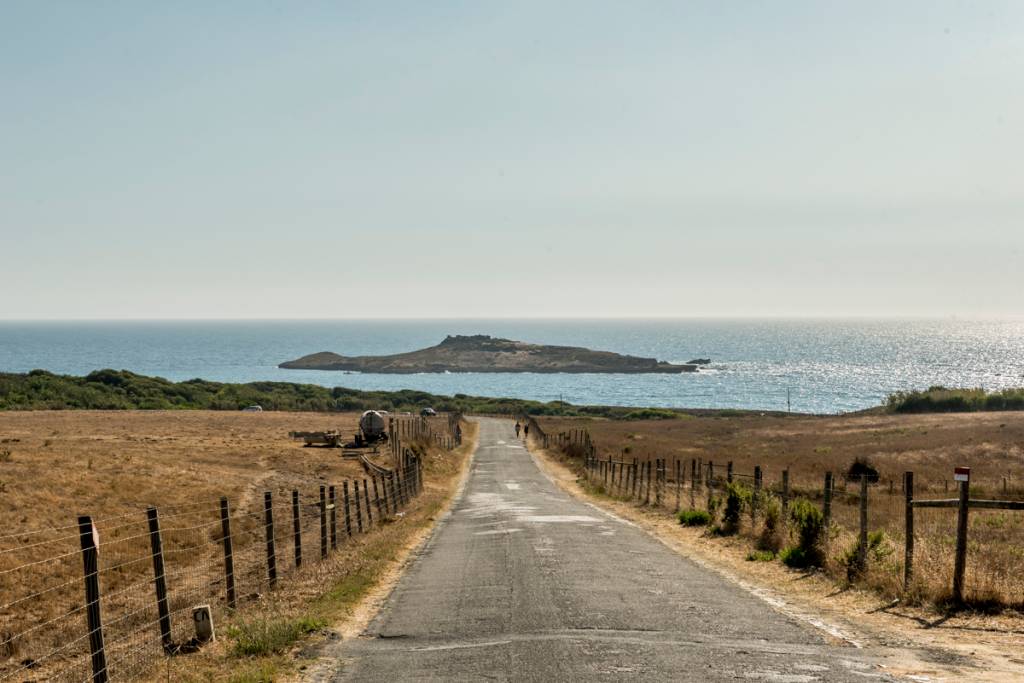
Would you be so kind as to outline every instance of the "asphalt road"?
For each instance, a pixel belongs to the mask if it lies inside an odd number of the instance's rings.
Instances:
[[[418,556],[364,635],[336,646],[337,667],[327,680],[346,681],[442,680],[446,681],[741,680],[788,682],[889,680],[875,666],[871,653],[832,641],[809,625],[776,611],[764,601],[666,548],[644,532],[565,494],[544,476],[513,432],[509,420],[482,420],[479,445],[467,485],[451,511]]]

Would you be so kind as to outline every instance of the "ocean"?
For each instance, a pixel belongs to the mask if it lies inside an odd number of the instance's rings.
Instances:
[[[39,368],[62,374],[82,375],[106,367],[179,380],[198,378],[228,382],[268,380],[387,390],[410,388],[448,395],[459,393],[611,405],[708,408],[739,408],[821,413],[851,411],[878,405],[889,392],[937,385],[993,389],[1024,385],[1024,319],[958,320],[778,320],[774,319],[582,320],[461,320],[0,322],[0,371],[21,372]],[[681,362],[700,357],[710,358],[713,364],[697,373],[675,375],[469,374],[380,375],[278,369],[277,364],[312,352],[333,351],[347,355],[397,353],[437,344],[447,335],[481,333],[538,343],[572,345]]]

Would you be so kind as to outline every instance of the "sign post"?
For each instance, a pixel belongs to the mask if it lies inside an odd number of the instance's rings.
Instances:
[[[955,467],[954,479],[959,484],[959,495],[955,562],[953,584],[953,599],[955,603],[963,603],[964,576],[966,563],[968,522],[970,467]]]

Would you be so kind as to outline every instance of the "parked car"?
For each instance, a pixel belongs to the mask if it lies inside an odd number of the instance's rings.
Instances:
[[[245,407],[241,410],[244,412],[263,412],[263,408],[259,405],[253,405]]]
[[[437,415],[436,411],[430,407],[425,407],[420,411],[420,415],[426,417],[431,417]]]

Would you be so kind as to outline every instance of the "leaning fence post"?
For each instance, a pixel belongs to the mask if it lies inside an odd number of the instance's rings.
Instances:
[[[956,549],[953,584],[953,601],[958,604],[963,602],[964,577],[966,560],[968,524],[970,469],[957,467],[955,477],[959,486],[959,496],[957,526]]]
[[[100,589],[99,585],[97,536],[90,516],[78,516],[78,522],[84,570],[87,622],[93,674],[92,679],[93,683],[107,683],[108,678],[100,606]]]
[[[913,576],[914,532],[914,517],[913,502],[914,498],[913,487],[913,472],[908,471],[904,473],[905,509],[905,555],[904,578],[904,593],[911,588]]]
[[[266,545],[268,579],[270,587],[273,588],[276,584],[277,577],[275,543],[275,534],[273,514],[272,491],[266,491],[264,495],[265,521]]]
[[[224,556],[226,595],[228,607],[234,609],[237,605],[236,601],[235,582],[233,559],[233,551],[230,521],[230,511],[227,497],[221,497],[220,502],[220,510],[222,529],[222,536]]]
[[[301,523],[299,500],[299,494],[297,490],[292,490],[292,510],[294,555],[295,567],[300,567],[302,563]]]
[[[150,536],[155,588],[158,611],[158,617],[162,647],[166,653],[172,648],[170,615],[167,598],[167,590],[161,537],[158,513],[156,507],[150,506],[146,510],[149,532]]]
[[[328,553],[327,499],[326,494],[326,487],[322,485],[319,487],[320,501],[319,505],[320,509],[320,531],[321,559],[326,558]]]
[[[335,486],[331,485],[328,488],[328,495],[330,514],[330,537],[331,549],[334,550],[337,548],[337,534],[336,495]]]

